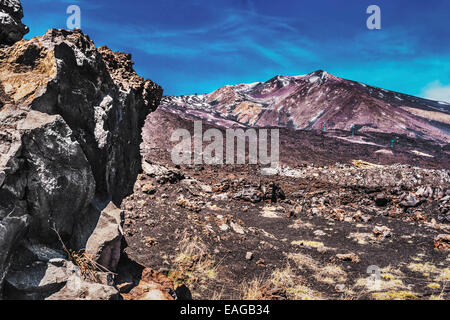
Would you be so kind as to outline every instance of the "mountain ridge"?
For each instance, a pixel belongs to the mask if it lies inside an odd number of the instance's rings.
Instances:
[[[222,126],[265,127],[278,127],[299,130],[323,130],[325,123],[327,130],[351,130],[354,125],[359,131],[400,134],[443,143],[450,142],[450,104],[429,100],[375,87],[358,82],[337,77],[323,70],[319,70],[308,74],[297,76],[286,76],[278,75],[265,82],[257,82],[248,84],[226,85],[208,94],[197,95],[167,96],[163,98],[160,106],[163,110],[184,116],[217,123]]]

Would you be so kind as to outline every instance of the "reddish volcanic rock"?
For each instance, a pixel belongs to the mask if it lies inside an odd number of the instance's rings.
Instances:
[[[142,277],[138,285],[132,289],[129,293],[121,294],[125,300],[174,300],[170,293],[173,289],[173,283],[168,278],[161,274],[149,268],[145,268],[142,272]]]
[[[439,235],[435,238],[434,247],[440,250],[450,250],[450,235],[446,234],[443,234]]]

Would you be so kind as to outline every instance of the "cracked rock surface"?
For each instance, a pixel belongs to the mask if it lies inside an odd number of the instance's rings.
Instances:
[[[141,168],[141,158],[139,146],[141,142],[141,129],[148,113],[155,110],[162,96],[162,88],[153,82],[139,77],[134,71],[131,55],[112,51],[106,47],[97,48],[88,36],[79,31],[70,31],[52,29],[42,36],[14,43],[8,40],[10,46],[0,50],[0,289],[7,280],[5,291],[11,289],[13,282],[8,274],[28,282],[32,280],[33,274],[26,275],[36,261],[44,263],[61,256],[62,242],[74,252],[84,248],[93,233],[96,238],[91,240],[91,250],[95,251],[92,258],[97,262],[108,262],[106,267],[114,269],[118,264],[122,236],[120,218],[111,220],[109,225],[102,223],[101,214],[108,204],[119,206],[124,197],[132,192],[136,178]],[[19,1],[0,1],[1,10],[16,19],[23,16]],[[104,240],[96,229],[102,227],[112,229],[110,238]],[[73,290],[66,289],[60,297],[68,297]],[[4,43],[6,29],[2,28],[0,39]],[[49,284],[48,288],[61,287]],[[47,295],[56,293],[49,290]],[[26,246],[33,249],[22,250]]]

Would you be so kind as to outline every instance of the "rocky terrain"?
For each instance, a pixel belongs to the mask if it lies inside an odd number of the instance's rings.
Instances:
[[[20,21],[23,15],[19,0],[0,0],[0,223],[0,299],[100,300],[247,299],[297,300],[336,299],[424,299],[448,300],[450,296],[450,218],[449,105],[376,88],[336,77],[323,71],[296,77],[278,76],[266,82],[224,87],[210,94],[163,98],[163,89],[154,82],[139,77],[134,70],[131,55],[96,46],[83,32],[51,29],[42,36],[28,40],[21,39],[28,30]],[[280,166],[268,168],[258,165],[174,165],[171,159],[173,130],[186,129],[193,135],[194,120],[202,121],[204,130],[215,129],[224,133],[227,128],[278,128],[280,138]]]
[[[123,211],[119,209],[123,198],[132,192],[137,176],[142,169],[139,148],[141,141],[141,129],[148,113],[155,110],[162,96],[162,88],[150,80],[145,80],[134,73],[131,55],[112,51],[105,47],[97,48],[91,40],[79,30],[71,31],[51,29],[44,36],[22,41],[21,23],[22,11],[19,1],[1,1],[1,18],[9,15],[16,20],[2,19],[2,23],[11,24],[2,28],[0,41],[4,48],[0,50],[0,294],[5,299],[119,299],[124,286],[128,291],[145,284],[153,289],[146,291],[148,295],[172,300],[175,295],[170,284],[158,278],[158,273],[129,260],[123,253]]]
[[[294,169],[285,167],[272,176],[261,176],[260,166],[190,167],[172,167],[170,163],[163,163],[148,155],[132,195],[125,200],[122,207],[126,211],[124,233],[129,247],[125,250],[132,259],[151,266],[165,275],[177,285],[184,285],[189,288],[194,299],[272,299],[276,300],[343,299],[449,299],[450,261],[449,249],[450,217],[450,177],[447,169],[425,169],[404,165],[377,165],[359,161],[348,164],[320,165],[307,165]],[[378,281],[372,282],[369,270],[377,270]]]
[[[126,211],[124,232],[129,245],[126,251],[129,256],[162,272],[178,285],[187,285],[196,299],[449,299],[449,271],[450,191],[448,170],[421,169],[406,165],[379,166],[363,162],[327,166],[311,165],[295,169],[284,169],[274,176],[262,177],[258,166],[196,167],[171,168],[169,163],[164,165],[147,156],[143,173],[136,184],[134,194],[126,199],[122,208]],[[370,266],[377,266],[380,274],[379,287],[372,287],[367,271]]]
[[[450,192],[448,164],[446,169],[426,169],[403,164],[382,165],[361,161],[353,161],[330,164],[322,162],[320,157],[314,159],[315,164],[303,164],[295,168],[284,166],[269,176],[262,176],[260,166],[189,166],[175,167],[168,161],[163,161],[165,152],[154,148],[145,154],[144,171],[137,181],[134,194],[127,198],[122,207],[125,211],[125,235],[128,245],[126,251],[129,256],[166,274],[177,285],[187,285],[194,299],[276,299],[449,299],[449,272]],[[368,273],[370,266],[376,266],[379,276],[375,286]]]
[[[132,259],[151,266],[165,275],[177,285],[186,285],[194,299],[381,299],[449,299],[449,265],[450,201],[448,132],[444,124],[448,110],[446,104],[411,97],[351,82],[321,72],[301,77],[277,77],[265,83],[224,87],[209,95],[174,97],[165,97],[157,110],[148,116],[143,132],[142,154],[144,159],[143,174],[139,176],[132,195],[126,198],[122,206],[125,213],[124,233],[129,247],[125,250]],[[203,122],[203,130],[216,129],[224,133],[227,128],[278,128],[280,132],[280,167],[266,168],[257,165],[191,165],[175,166],[171,160],[171,151],[176,143],[170,141],[172,132],[180,128],[187,129],[193,136],[194,120]],[[334,100],[333,106],[347,111],[341,115],[327,112],[313,124],[301,123],[305,119],[310,119],[320,105],[310,102],[322,95],[323,101]],[[291,116],[298,111],[298,123],[283,122],[283,110],[273,110],[288,96],[299,96],[299,91],[305,95],[292,106]],[[262,104],[261,99],[274,102],[263,108],[239,108],[248,101]],[[360,115],[374,126],[360,126],[353,136],[351,129]],[[416,115],[424,109],[439,113],[438,121]],[[332,87],[348,90],[354,102],[334,94]],[[358,100],[373,103],[362,113]],[[387,118],[376,120],[384,112],[389,119],[389,128],[384,122]],[[290,89],[281,101],[277,92]],[[254,96],[267,89],[265,98]],[[325,132],[321,126],[325,120],[328,126]],[[404,129],[393,123],[405,123]],[[386,98],[377,97],[381,91]],[[268,115],[276,113],[272,121]]]

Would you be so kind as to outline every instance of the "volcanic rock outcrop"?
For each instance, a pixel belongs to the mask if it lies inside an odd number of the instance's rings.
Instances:
[[[139,148],[141,141],[141,129],[148,113],[156,109],[162,96],[162,88],[149,80],[144,80],[135,73],[130,55],[111,51],[107,47],[97,48],[89,38],[80,31],[68,31],[51,29],[43,36],[19,42],[0,51],[0,287],[14,287],[13,281],[8,282],[8,269],[17,279],[17,274],[27,274],[27,266],[37,263],[47,263],[64,255],[61,242],[74,252],[85,248],[89,240],[91,254],[100,260],[108,262],[108,270],[113,271],[117,266],[117,253],[121,239],[120,215],[109,215],[127,194],[131,193],[137,176],[141,169],[141,159]],[[17,1],[1,1],[2,8],[6,5],[17,17],[22,15],[20,5]],[[106,228],[111,236],[102,243],[95,228]],[[64,297],[73,291],[65,289]],[[89,239],[92,233],[96,239]]]
[[[23,17],[23,10],[21,4],[19,0],[0,0],[0,48],[6,46],[12,45],[16,42],[22,39],[23,36],[29,32],[28,27],[24,25],[21,21]]]

